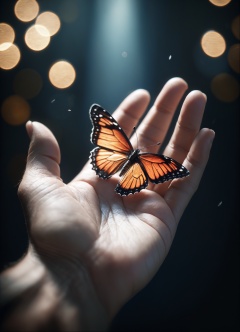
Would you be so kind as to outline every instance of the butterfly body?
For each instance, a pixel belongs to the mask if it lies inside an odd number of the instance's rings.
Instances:
[[[127,136],[114,118],[105,110],[101,106],[94,104],[90,109],[90,116],[93,126],[91,137],[91,142],[98,146],[91,151],[90,156],[92,167],[100,178],[107,179],[116,173],[120,171],[120,180],[115,189],[116,192],[123,196],[139,192],[148,186],[148,179],[153,183],[162,183],[166,181],[187,176],[189,172],[185,167],[173,159],[164,155],[148,153],[140,153],[139,149],[134,150]]]
[[[138,156],[140,152],[139,148],[134,150],[128,155],[128,158],[124,165],[123,165],[121,170],[119,176],[122,176],[129,168],[133,164],[136,162],[139,162],[138,157]]]

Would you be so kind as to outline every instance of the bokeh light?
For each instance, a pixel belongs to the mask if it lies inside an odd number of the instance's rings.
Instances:
[[[228,62],[230,66],[235,72],[240,73],[240,44],[235,44],[231,46],[228,53]]]
[[[215,31],[207,31],[203,36],[201,40],[201,46],[203,50],[205,53],[206,54],[211,57],[218,57],[222,55],[225,52],[226,48],[226,43],[224,37],[219,33]]]
[[[39,6],[36,0],[18,0],[15,5],[14,10],[16,17],[20,20],[24,22],[28,22],[31,21],[37,17],[39,10]]]
[[[232,22],[232,26],[231,24],[232,31],[235,37],[240,40],[240,15],[237,16],[237,18],[236,16]]]
[[[7,47],[3,47],[3,50],[0,50],[0,68],[7,70],[14,68],[18,63],[20,60],[21,54],[19,48],[14,44],[8,43],[4,43],[2,44],[3,46],[7,45]]]
[[[58,32],[60,28],[61,23],[59,18],[55,13],[47,11],[48,12],[44,12],[39,15],[36,20],[36,24],[42,26],[46,27],[48,31],[50,36],[52,36]]]
[[[34,70],[29,68],[30,69],[24,69],[17,73],[14,80],[13,85],[13,86],[15,93],[25,98],[25,99],[29,99],[35,97],[39,93],[41,89],[43,84],[42,79],[40,75],[37,71]]]
[[[15,33],[13,28],[8,24],[4,23],[0,23],[0,50],[5,50],[6,48],[6,44],[8,44],[8,46],[7,48],[11,46],[11,45],[14,41],[15,37]],[[5,47],[1,46],[4,44],[5,44]]]
[[[50,36],[47,28],[43,26],[39,25],[32,25],[26,32],[25,37],[25,41],[28,47],[33,50],[36,51],[40,51],[46,48],[48,45],[50,41]]]
[[[209,0],[213,5],[218,6],[220,7],[225,6],[231,2],[231,0]]]
[[[211,89],[216,98],[224,102],[232,102],[236,100],[239,96],[240,89],[239,88],[239,82],[231,75],[226,73],[222,73],[214,77],[211,83]]]
[[[12,95],[8,97],[4,100],[4,101],[1,108],[1,112],[2,116],[5,121],[6,122],[11,125],[20,125],[24,123],[29,119],[30,113],[30,106],[28,102],[22,97],[17,95]]]
[[[0,52],[3,51],[5,51],[13,45],[11,42],[5,42],[1,44],[0,45]]]
[[[52,65],[49,71],[49,78],[51,83],[56,87],[61,89],[68,88],[74,81],[76,77],[76,73],[74,68],[69,62],[65,61],[58,61]]]

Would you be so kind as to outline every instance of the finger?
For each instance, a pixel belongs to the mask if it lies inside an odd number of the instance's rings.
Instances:
[[[112,115],[118,122],[120,126],[121,126],[128,137],[130,136],[133,130],[133,129],[138,123],[141,117],[144,113],[145,112],[150,100],[150,96],[148,92],[146,90],[142,89],[138,89],[128,95],[118,107]]]
[[[56,139],[52,133],[47,127],[40,123],[28,121],[26,125],[26,129],[29,136],[31,140],[27,159],[27,163],[23,178],[19,186],[18,192],[19,196],[22,201],[28,200],[29,196],[32,200],[33,192],[36,197],[37,193],[42,191],[42,178],[45,177],[56,179],[60,179],[60,170],[59,166],[60,160],[60,150]]]
[[[172,136],[169,142],[164,151],[164,155],[165,155],[174,159],[181,163],[185,159],[194,140],[199,131],[201,124],[204,111],[206,103],[206,95],[199,91],[191,91],[187,96],[184,102],[177,122]],[[167,182],[159,186],[159,185],[154,186],[154,190],[163,196],[169,185]]]
[[[207,98],[206,99],[206,95],[199,91],[193,91],[189,93],[184,102],[177,122],[172,136],[167,146],[164,151],[164,154],[171,157],[175,159],[179,162],[183,161],[188,153],[194,139],[198,133],[200,128],[205,107]]]
[[[158,150],[157,142],[163,142],[163,141],[167,132],[173,116],[180,101],[183,95],[187,88],[187,83],[180,78],[173,78],[167,82],[161,91],[156,100],[154,104],[147,114],[137,130],[139,141],[140,146],[156,145],[150,150],[153,152]],[[133,142],[135,143],[136,138],[133,138]]]
[[[31,140],[28,155],[26,169],[25,173],[35,176],[39,175],[40,176],[44,174],[50,176],[56,177],[60,177],[60,171],[59,167],[60,159],[60,150],[56,139],[52,133],[47,127],[42,124],[38,122],[33,122],[29,121],[26,125],[26,129]]]
[[[173,213],[177,222],[178,222],[183,212],[193,195],[196,191],[198,187],[208,160],[212,144],[215,134],[213,130],[204,128],[199,133],[196,137],[184,162],[184,166],[190,171],[190,175],[186,178],[180,179],[176,179],[171,182],[169,187],[164,196],[165,201],[166,201]]]

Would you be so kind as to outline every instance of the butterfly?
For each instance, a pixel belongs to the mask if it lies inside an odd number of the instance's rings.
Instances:
[[[122,196],[136,193],[147,187],[149,179],[154,184],[162,183],[175,178],[180,178],[190,175],[189,171],[182,165],[175,160],[169,157],[163,155],[150,153],[140,153],[140,149],[134,150],[130,141],[123,130],[118,123],[107,111],[97,104],[93,104],[90,109],[90,117],[93,127],[91,135],[91,142],[97,146],[91,151],[90,156],[92,168],[100,178],[107,179],[116,173],[120,171],[120,180],[116,186],[115,191]]]

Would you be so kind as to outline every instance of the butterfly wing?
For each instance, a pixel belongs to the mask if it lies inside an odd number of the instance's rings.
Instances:
[[[110,150],[128,154],[133,150],[132,146],[128,138],[122,129],[114,118],[105,110],[101,106],[94,104],[90,109],[90,116],[93,126],[91,137],[91,142],[96,145],[103,148]]]
[[[162,155],[147,153],[143,153],[138,156],[139,159],[141,163],[144,167],[147,174],[151,182],[156,183],[163,183],[163,182],[177,178],[181,178],[189,175],[190,173],[186,168],[175,160],[169,157]]]
[[[109,150],[98,147],[97,147],[91,151],[91,155],[90,156],[91,160],[91,164],[93,165],[92,169],[95,170],[96,174],[100,177],[104,179],[106,179],[110,177],[114,174],[120,169],[121,169],[124,164],[126,161],[126,155],[124,154]]]
[[[92,150],[90,155],[92,167],[95,171],[98,176],[104,179],[106,179],[110,177],[121,169],[121,168],[127,160],[129,155],[133,150],[132,146],[128,138],[122,129],[114,118],[105,110],[101,106],[94,104],[90,109],[90,116],[93,126],[91,137],[91,142],[99,147]]]
[[[136,162],[130,165],[130,166],[123,175],[116,187],[115,191],[122,196],[126,196],[130,194],[135,194],[133,193],[139,192],[143,189],[147,187],[148,183],[147,175],[143,168],[142,167],[138,162]]]

